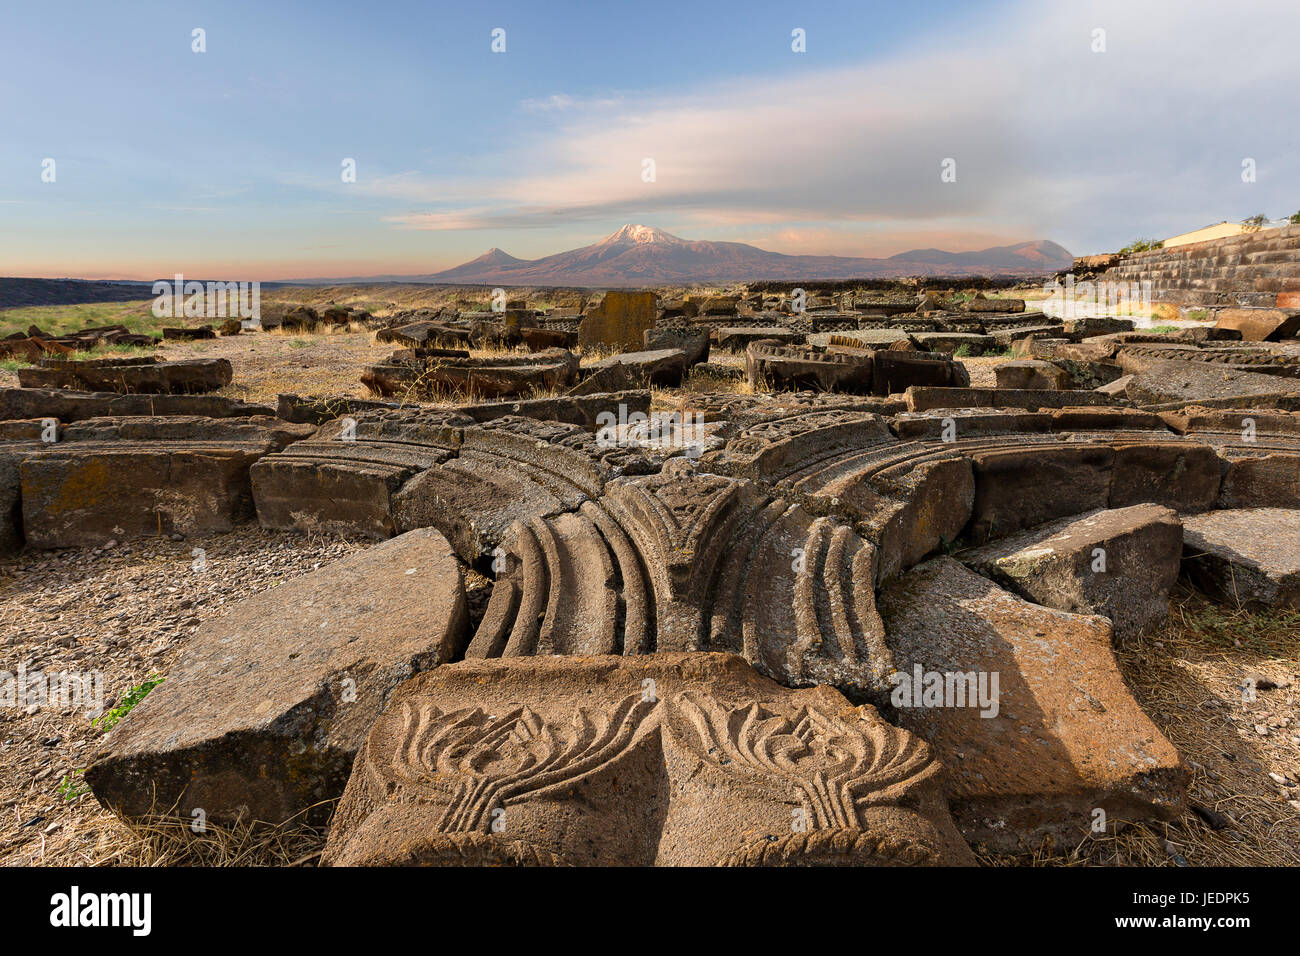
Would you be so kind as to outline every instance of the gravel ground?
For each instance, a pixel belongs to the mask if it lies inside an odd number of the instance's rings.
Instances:
[[[365,547],[366,542],[284,535],[249,526],[232,533],[180,541],[148,539],[105,549],[31,552],[0,562],[0,671],[58,673],[101,675],[104,709],[110,709],[130,690],[155,674],[165,676],[181,644],[205,621],[221,613],[224,604],[267,589]],[[79,775],[103,735],[86,714],[93,706],[0,707],[0,865],[72,865],[102,861],[110,848],[121,843],[122,827],[84,791]]]

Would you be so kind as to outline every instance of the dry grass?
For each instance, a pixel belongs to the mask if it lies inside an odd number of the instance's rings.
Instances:
[[[42,851],[34,862],[64,865],[154,867],[180,866],[227,867],[277,867],[315,865],[324,847],[326,835],[323,829],[304,824],[300,817],[277,826],[241,822],[224,826],[208,822],[201,832],[194,832],[190,820],[179,817],[168,817],[146,824],[125,821],[100,808],[95,814],[85,821],[87,830],[94,834],[94,844],[84,844],[70,856],[65,852],[53,853],[47,858]],[[77,832],[68,833],[68,846],[76,843]],[[94,797],[87,795],[79,798],[94,804]]]
[[[1190,772],[1187,811],[1169,824],[1130,825],[1119,833],[1090,838],[1073,848],[1045,847],[1017,856],[980,855],[988,865],[1225,866],[1300,866],[1300,787],[1279,784],[1269,773],[1300,784],[1300,725],[1297,721],[1300,671],[1300,612],[1253,613],[1221,607],[1182,585],[1172,600],[1170,620],[1156,632],[1118,648],[1115,654],[1125,678],[1144,710],[1181,753]],[[1248,677],[1265,677],[1281,686],[1257,692],[1255,701],[1243,700],[1242,683]],[[1195,805],[1223,817],[1215,830],[1192,810]]]

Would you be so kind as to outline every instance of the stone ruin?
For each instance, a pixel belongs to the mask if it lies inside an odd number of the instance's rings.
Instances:
[[[195,359],[172,361],[160,361],[153,357],[115,357],[79,361],[45,357],[37,360],[37,365],[17,369],[19,381],[22,387],[153,394],[198,394],[217,390],[231,383],[234,374],[228,359]]]
[[[31,388],[0,390],[0,486],[3,547],[87,547],[113,537],[220,531],[247,519],[284,532],[344,532],[377,540],[371,548],[238,603],[200,627],[165,680],[120,723],[85,775],[100,803],[129,819],[188,818],[332,821],[322,862],[331,865],[446,864],[873,865],[972,864],[974,845],[1005,853],[1084,838],[1099,807],[1113,823],[1171,820],[1184,810],[1187,773],[1180,756],[1127,689],[1111,648],[1161,623],[1180,573],[1214,598],[1251,607],[1300,608],[1300,381],[1295,343],[1244,342],[1224,332],[1152,337],[1096,320],[1050,324],[1029,313],[963,312],[955,336],[1006,336],[1023,357],[998,370],[998,387],[973,388],[946,345],[893,318],[860,314],[857,329],[728,339],[756,300],[694,303],[714,349],[741,348],[763,389],[755,394],[688,394],[665,427],[647,431],[626,421],[653,409],[646,389],[595,392],[453,405],[282,396],[277,410],[205,395],[128,395]],[[558,368],[574,386],[601,376],[639,382],[668,366],[678,376],[708,354],[672,302],[626,351],[581,374],[566,348],[503,356],[496,370]],[[462,357],[419,354],[407,361],[466,378],[488,374]],[[469,574],[491,581],[485,602],[466,599]]]

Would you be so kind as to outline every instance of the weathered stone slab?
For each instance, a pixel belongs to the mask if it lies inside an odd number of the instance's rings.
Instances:
[[[1152,412],[1122,407],[1081,407],[1068,406],[1051,411],[1052,431],[1097,431],[1117,429],[1130,430],[1150,430],[1159,433],[1166,432],[1166,422],[1162,417]]]
[[[1123,641],[1149,630],[1167,617],[1169,593],[1178,578],[1184,533],[1176,511],[1159,505],[1138,505],[1068,518],[1014,534],[993,544],[959,553],[957,559],[1034,603],[1073,613],[1102,615],[1111,621],[1116,641]]]
[[[1034,847],[1046,836],[1072,848],[1089,833],[1097,807],[1105,810],[1109,822],[1174,818],[1180,810],[1187,779],[1177,752],[1145,715],[1127,690],[1111,651],[1111,626],[1103,618],[1070,614],[1027,603],[948,557],[938,557],[914,568],[881,591],[881,609],[899,670],[894,699],[901,725],[928,740],[944,765],[946,789],[955,818],[967,839],[1003,851]],[[987,706],[970,705],[983,678]]]
[[[1121,344],[1103,335],[1080,343],[1063,343],[1054,347],[1052,356],[1053,360],[1066,359],[1082,363],[1111,363],[1121,349]]]
[[[1230,461],[1216,506],[1220,509],[1275,508],[1300,509],[1300,454],[1284,454],[1278,453],[1258,457],[1238,458]]]
[[[659,351],[667,349],[681,349],[685,354],[685,361],[688,368],[708,360],[711,339],[710,332],[706,327],[692,330],[668,329],[657,328],[644,333],[644,351]]]
[[[519,329],[520,338],[531,353],[556,348],[572,349],[578,347],[578,333],[556,328],[542,328],[524,327]]]
[[[844,508],[861,516],[855,527],[878,547],[877,584],[891,579],[917,564],[928,555],[956,542],[971,517],[975,495],[975,483],[971,462],[963,456],[922,462],[914,466],[885,471],[873,477],[866,485],[881,497],[873,503],[860,485],[856,495],[840,499]]]
[[[769,339],[785,344],[802,344],[806,338],[806,334],[783,326],[752,326],[750,327],[726,327],[713,330],[712,336],[718,348],[726,350],[740,351],[746,349],[753,342]]]
[[[464,644],[468,614],[460,569],[445,539],[434,530],[420,530],[396,538],[235,604],[197,631],[166,678],[115,728],[85,774],[100,803],[131,819],[175,816],[188,822],[196,809],[210,820],[279,823],[294,817],[321,822],[329,816],[331,801],[342,793],[357,750],[396,686],[414,674],[449,661]]]
[[[976,297],[969,300],[964,305],[969,312],[984,313],[1024,313],[1026,306],[1024,299],[1014,299],[1010,298],[998,299]]]
[[[575,426],[508,416],[465,430],[458,456],[411,478],[393,498],[393,517],[399,530],[430,526],[442,530],[465,561],[473,562],[494,552],[514,522],[551,517],[580,506],[584,500],[600,496],[608,481],[625,474],[643,474],[654,469],[657,462],[641,448],[618,446]]]
[[[163,341],[195,341],[213,339],[217,337],[215,330],[209,324],[196,327],[163,327],[162,332]]]
[[[872,392],[877,395],[891,395],[903,393],[913,387],[963,387],[969,385],[969,375],[960,362],[951,361],[932,354],[921,354],[889,349],[874,351]]]
[[[1060,390],[1068,387],[1068,377],[1065,371],[1050,362],[1035,360],[1017,360],[1000,364],[994,368],[997,389],[1013,389]]]
[[[970,354],[977,355],[995,347],[995,341],[991,335],[945,331],[940,332],[916,332],[911,335],[912,340],[923,350],[941,352],[950,354],[964,346]]]
[[[1142,372],[1135,374],[1126,386],[1126,396],[1138,404],[1149,405],[1176,401],[1194,403],[1200,400],[1280,394],[1300,395],[1300,380],[1252,372],[1226,369],[1211,363],[1167,360],[1156,362]]]
[[[1191,435],[1207,432],[1238,433],[1243,443],[1262,436],[1300,436],[1300,415],[1266,409],[1217,409],[1194,405],[1175,410],[1159,412],[1159,417],[1173,430],[1181,434]]]
[[[817,333],[807,337],[807,344],[822,347],[833,345],[852,346],[868,349],[883,349],[899,342],[910,341],[908,333],[900,329],[885,328],[835,332]]]
[[[798,390],[810,388],[815,390],[871,393],[873,353],[832,352],[811,347],[782,346],[759,341],[749,345],[746,351],[746,373],[750,386],[757,390]]]
[[[490,358],[469,358],[416,353],[412,358],[396,355],[389,362],[368,366],[361,381],[378,394],[391,394],[414,397],[439,396],[451,393],[489,400],[526,396],[566,388],[577,378],[578,360],[574,354],[562,349],[551,349],[524,356],[505,356]]]
[[[663,387],[675,387],[681,384],[688,366],[686,354],[682,349],[674,348],[651,351],[623,352],[589,364],[581,368],[581,375],[594,377],[605,370],[618,366],[631,377],[628,384],[622,388],[639,388],[648,384]]]
[[[1184,518],[1184,568],[1196,586],[1223,603],[1255,610],[1271,608],[1300,609],[1300,510],[1277,508],[1250,508],[1208,512]]]
[[[977,544],[1055,519],[1108,507],[1115,452],[1110,447],[1093,445],[1039,446],[976,452],[971,456],[975,479],[975,498],[968,537]]]
[[[7,556],[20,552],[24,543],[22,526],[20,461],[39,447],[36,441],[18,440],[21,436],[6,434],[0,445],[0,556]]]
[[[301,397],[295,394],[281,393],[277,397],[276,417],[290,422],[320,425],[338,418],[364,411],[407,408],[418,408],[414,405],[353,398],[349,396],[327,397]]]
[[[925,412],[907,412],[894,416],[890,424],[891,431],[901,439],[939,441],[954,441],[981,435],[1048,432],[1053,426],[1052,416],[1046,412],[1031,412],[1005,409],[962,408],[932,410]]]
[[[521,416],[539,420],[578,425],[589,431],[595,431],[610,417],[616,420],[625,419],[634,414],[649,414],[651,394],[646,388],[608,392],[597,392],[574,396],[476,404],[456,406],[447,410],[465,416],[477,422],[485,422],[508,416]]]
[[[1046,340],[1060,338],[1063,333],[1063,326],[1059,324],[1047,324],[1022,326],[1005,329],[996,329],[991,331],[995,346],[1000,349],[1013,349],[1018,343],[1031,339]],[[1025,345],[1026,351],[1030,346]]]
[[[418,676],[401,687],[366,739],[333,826],[322,862],[328,865],[632,865],[693,866],[969,864],[974,861],[948,816],[927,750],[912,735],[887,725],[870,706],[856,707],[826,687],[790,691],[758,675],[735,656],[719,654],[659,654],[631,659],[613,656],[467,661]]]
[[[1300,332],[1300,309],[1268,308],[1233,308],[1220,310],[1217,314],[1216,328],[1239,331],[1244,341],[1276,341],[1297,336]]]
[[[1123,377],[1123,369],[1118,365],[1107,362],[1078,362],[1070,359],[1056,358],[1052,363],[1066,374],[1066,383],[1064,387],[1074,389],[1098,389]]]
[[[1041,409],[1050,409],[1071,406],[1117,405],[1115,397],[1095,392],[1024,389],[932,387],[912,386],[906,389],[905,397],[909,411],[923,411],[939,408],[978,407]]]
[[[27,388],[62,388],[95,392],[170,394],[194,394],[213,391],[231,383],[233,373],[231,363],[226,359],[196,359],[161,362],[152,357],[76,361],[42,359],[42,365],[18,368],[19,384]]]
[[[152,416],[196,416],[216,418],[274,415],[276,410],[268,405],[247,403],[234,399],[210,395],[139,395],[110,392],[84,392],[53,388],[0,388],[0,419],[54,418],[66,423],[101,417]]]
[[[468,346],[471,342],[470,328],[431,321],[420,321],[396,327],[381,329],[376,334],[376,341],[382,343],[392,343],[412,348],[419,348],[438,342]]]
[[[1157,503],[1185,513],[1212,508],[1220,492],[1223,463],[1213,448],[1205,445],[1157,442],[1116,445],[1109,508],[1121,508],[1140,503]]]
[[[464,429],[474,421],[453,411],[407,409],[387,411],[360,411],[323,425],[307,440],[298,442],[279,454],[271,455],[251,467],[250,478],[259,522],[266,528],[304,532],[359,534],[383,540],[397,532],[393,498],[411,477],[452,457],[460,447]]]
[[[1066,319],[1063,324],[1066,334],[1082,339],[1094,336],[1134,331],[1135,324],[1133,320],[1116,317],[1083,317],[1072,319]]]
[[[579,344],[586,349],[617,349],[621,351],[632,351],[642,348],[645,331],[654,329],[657,312],[656,293],[610,290],[599,305],[589,310],[582,320],[579,330]]]
[[[112,539],[165,534],[197,534],[227,531],[254,514],[249,468],[261,458],[311,434],[313,428],[264,417],[215,419],[177,416],[164,418],[91,419],[64,427],[60,440],[19,463],[22,488],[23,527],[29,546],[45,548],[98,546]]]

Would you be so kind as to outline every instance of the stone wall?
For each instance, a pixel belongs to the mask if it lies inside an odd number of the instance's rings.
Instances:
[[[1212,308],[1249,306],[1272,307],[1300,307],[1300,224],[1130,255],[1099,275],[1099,280],[1113,282],[1151,282],[1154,301],[1190,308]]]

